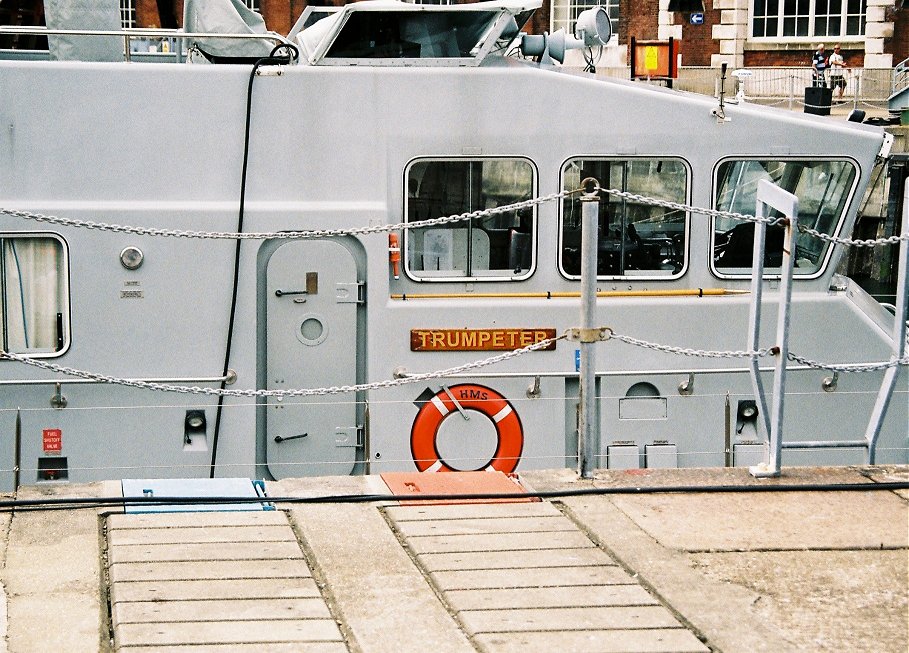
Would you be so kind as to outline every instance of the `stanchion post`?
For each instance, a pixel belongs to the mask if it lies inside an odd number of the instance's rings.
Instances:
[[[907,349],[906,340],[909,305],[909,242],[901,241],[897,244],[898,252],[898,279],[896,289],[897,296],[895,308],[892,353],[894,360],[901,360],[906,354]],[[890,403],[900,370],[900,365],[895,365],[886,370],[864,437],[868,443],[866,460],[868,464],[875,464],[877,440]],[[909,235],[909,184],[907,184],[904,193],[901,235]]]
[[[773,395],[771,405],[770,436],[768,454],[762,464],[750,468],[750,473],[756,477],[779,477],[781,472],[782,430],[783,418],[790,318],[792,283],[794,268],[799,200],[796,196],[765,180],[760,180],[758,184],[756,213],[762,214],[765,210],[761,204],[774,208],[783,214],[785,231],[783,243],[778,310],[775,354],[776,358]]]
[[[589,178],[582,182],[584,191],[580,199],[582,206],[581,273],[580,351],[579,360],[580,388],[580,416],[578,446],[578,473],[581,478],[592,478],[599,447],[599,432],[597,414],[595,364],[595,341],[589,336],[594,328],[595,315],[598,247],[599,185],[595,179]]]

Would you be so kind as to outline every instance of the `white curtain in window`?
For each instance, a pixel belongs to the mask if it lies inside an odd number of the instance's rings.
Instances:
[[[62,245],[56,239],[35,237],[2,238],[3,247],[0,256],[4,269],[6,315],[2,317],[7,330],[6,339],[10,350],[14,352],[46,352],[55,350],[57,343],[57,314],[63,312],[63,258]]]

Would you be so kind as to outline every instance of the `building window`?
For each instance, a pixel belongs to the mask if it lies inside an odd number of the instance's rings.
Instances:
[[[245,0],[246,7],[253,11],[261,13],[260,6],[260,0]]]
[[[121,23],[123,28],[136,28],[136,7],[135,0],[120,0],[120,13]]]
[[[654,206],[643,201],[600,193],[599,204],[597,275],[603,277],[636,277],[667,278],[681,275],[685,266],[688,215],[685,211]],[[578,189],[585,178],[594,177],[602,187],[682,204],[687,200],[689,170],[682,160],[665,158],[651,159],[572,159],[563,167],[563,190]],[[564,200],[561,226],[560,263],[562,273],[569,278],[579,278],[581,271],[581,219],[582,203],[575,193]]]
[[[835,234],[848,206],[856,181],[855,165],[845,161],[730,160],[720,164],[717,171],[716,190],[716,208],[721,211],[751,214],[755,211],[757,187],[759,180],[767,180],[796,195],[799,199],[798,224],[828,234]],[[727,217],[718,217],[713,220],[714,241],[713,260],[715,269],[721,274],[748,275],[752,267],[754,224]],[[796,237],[795,275],[814,275],[820,271],[828,248],[828,242],[801,232]],[[764,264],[766,268],[779,268],[782,263],[783,228],[775,225],[767,228]]]
[[[563,29],[569,34],[573,34],[578,15],[585,10],[600,6],[605,8],[612,24],[612,30],[614,34],[618,32],[619,8],[619,0],[606,0],[602,2],[596,2],[592,0],[554,0],[552,7],[551,31],[555,32],[559,29]]]
[[[68,315],[68,298],[65,251],[63,241],[52,236],[0,233],[0,339],[4,351],[27,354],[54,354],[65,350]]]
[[[424,228],[405,230],[406,271],[416,280],[463,280],[467,278],[482,280],[522,279],[530,276],[534,265],[535,210],[531,207],[485,217]],[[411,164],[406,173],[408,191],[405,210],[408,222],[443,217],[493,208],[531,199],[535,191],[535,175],[533,165],[525,159],[466,159],[420,160]]]
[[[865,29],[865,19],[867,0],[753,0],[751,36],[757,38],[837,38],[851,36],[863,36]]]

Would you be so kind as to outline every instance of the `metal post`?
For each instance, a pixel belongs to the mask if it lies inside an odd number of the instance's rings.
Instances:
[[[599,184],[595,179],[589,178],[582,181],[582,186],[585,190],[580,199],[582,204],[581,277],[582,290],[581,295],[580,330],[581,334],[589,333],[594,328],[596,297],[598,242]],[[592,478],[599,447],[599,432],[596,414],[595,342],[583,336],[579,342],[580,352],[580,416],[578,446],[578,473],[581,478]],[[591,186],[593,191],[587,191]]]
[[[17,407],[15,424],[14,445],[14,474],[13,483],[14,493],[17,494],[20,485],[21,463],[21,436],[22,432],[21,417],[21,409]]]
[[[748,329],[748,346],[750,351],[757,351],[760,346],[760,330],[766,233],[766,223],[760,221],[755,223],[754,234],[751,289],[750,296],[751,301],[750,305]],[[750,376],[755,399],[758,405],[759,416],[764,426],[764,435],[769,441],[770,427],[770,418],[759,368],[759,359],[755,354],[749,361]],[[757,218],[762,219],[767,217],[766,205],[758,200],[755,214]]]
[[[775,378],[771,407],[770,434],[769,448],[764,463],[750,468],[751,474],[756,477],[778,477],[781,472],[782,426],[784,406],[786,373],[791,302],[792,280],[794,267],[798,211],[798,197],[765,180],[760,180],[758,184],[757,205],[765,204],[783,213],[785,230],[783,245],[777,327]],[[763,209],[757,208],[757,213]]]
[[[789,79],[789,110],[793,110],[794,98],[795,75],[790,74]]]
[[[905,356],[907,350],[906,343],[909,294],[909,242],[901,241],[899,245],[898,278],[896,289],[897,295],[895,309],[892,354],[893,358],[899,360]],[[865,434],[867,445],[867,464],[875,464],[877,439],[891,399],[898,376],[900,366],[896,365],[887,369]],[[902,226],[901,235],[909,234],[909,184],[907,184],[904,191]]]

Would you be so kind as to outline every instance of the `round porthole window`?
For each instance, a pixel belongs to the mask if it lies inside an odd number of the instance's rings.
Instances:
[[[142,252],[138,247],[130,246],[123,249],[120,254],[120,262],[123,267],[129,270],[136,270],[142,265],[144,257]]]
[[[321,317],[311,314],[303,317],[296,334],[297,339],[306,346],[314,346],[323,342],[327,336],[328,329]]]

